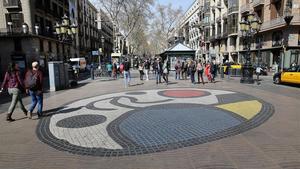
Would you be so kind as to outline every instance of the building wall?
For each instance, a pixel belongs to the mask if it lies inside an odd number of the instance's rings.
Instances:
[[[253,36],[253,40],[251,49],[252,51],[252,61],[257,64],[261,62],[266,64],[271,68],[274,64],[278,64],[281,69],[289,67],[291,63],[295,61],[300,65],[300,47],[299,41],[300,19],[300,0],[293,0],[291,9],[286,4],[288,0],[281,0],[281,4],[280,8],[276,12],[273,1],[265,1],[260,5],[253,6],[259,1],[254,0],[248,3],[246,0],[242,0],[242,7],[248,6],[248,12],[255,12],[262,22],[262,25],[259,33]],[[285,15],[285,11],[291,11],[290,15],[293,15],[293,18],[290,24],[291,25],[287,25],[284,19]],[[262,36],[262,44],[260,48],[257,48],[258,43],[257,38]],[[243,44],[240,44],[240,54],[244,55],[246,51],[243,51]],[[261,56],[261,61],[259,61],[259,56]],[[247,12],[244,13],[247,14]]]

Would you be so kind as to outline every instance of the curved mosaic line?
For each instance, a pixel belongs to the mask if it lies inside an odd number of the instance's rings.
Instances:
[[[65,108],[52,116],[41,119],[37,128],[37,134],[39,139],[45,143],[59,150],[65,151],[76,154],[109,157],[113,156],[136,155],[166,151],[204,143],[239,134],[256,127],[268,120],[272,115],[274,110],[272,105],[249,95],[227,91],[203,89],[184,89],[179,89],[151,90],[126,93],[119,93],[104,95],[76,101],[65,106]],[[92,102],[95,108],[89,109]],[[101,107],[112,110],[101,110]],[[254,110],[250,112],[249,107]]]

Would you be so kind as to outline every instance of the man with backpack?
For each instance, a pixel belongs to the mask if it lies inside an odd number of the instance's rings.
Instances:
[[[39,66],[38,62],[33,62],[32,65],[32,70],[30,70],[26,73],[25,77],[25,81],[26,93],[30,95],[32,100],[32,102],[30,108],[28,112],[28,118],[31,119],[32,117],[32,113],[37,104],[38,106],[38,110],[37,112],[38,118],[42,117],[43,101],[43,75],[41,71],[39,70]]]

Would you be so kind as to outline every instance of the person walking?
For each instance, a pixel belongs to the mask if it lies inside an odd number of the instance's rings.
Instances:
[[[195,84],[195,78],[196,66],[194,61],[192,59],[189,64],[189,69],[188,67],[190,77],[191,79],[192,84]]]
[[[32,70],[27,71],[26,75],[25,76],[25,81],[26,93],[30,95],[31,97],[32,102],[30,108],[28,112],[28,118],[31,119],[32,117],[32,113],[36,106],[37,104],[38,108],[37,112],[38,118],[41,118],[43,114],[42,112],[43,108],[43,73],[39,70],[39,66],[38,62],[33,62],[32,65]]]
[[[140,76],[140,80],[143,81],[144,71],[144,66],[142,62],[140,62],[139,65],[138,69],[139,69]]]
[[[187,80],[187,74],[188,68],[188,64],[186,60],[186,58],[182,63],[182,68],[181,66],[182,70],[182,78],[185,80]]]
[[[112,75],[114,79],[117,79],[118,67],[117,63],[114,59],[112,67]]]
[[[175,65],[175,70],[176,74],[175,78],[176,80],[180,80],[181,66],[181,64],[179,60],[178,60],[176,64]]]
[[[208,63],[206,63],[205,70],[205,74],[207,77],[208,81],[211,81],[211,70],[210,69],[211,65],[208,61]]]
[[[166,60],[163,65],[163,78],[166,84],[167,86],[168,84],[168,77],[169,71],[168,60]]]
[[[217,75],[217,68],[218,70],[217,65],[214,59],[213,62],[212,62],[210,67],[211,77],[211,82],[215,82],[215,78]]]
[[[205,83],[203,79],[203,77],[204,67],[202,62],[199,58],[199,61],[197,65],[197,72],[198,82],[200,85],[200,78],[204,86]]]
[[[20,75],[18,64],[14,63],[10,63],[8,66],[8,69],[5,75],[1,88],[0,93],[2,93],[5,87],[6,88],[8,89],[8,93],[12,96],[12,100],[7,113],[6,120],[10,122],[14,121],[16,120],[12,118],[12,115],[14,111],[17,104],[18,104],[19,108],[22,110],[26,117],[27,115],[27,111],[24,105],[23,104],[21,96],[21,88],[24,88],[24,86],[21,80]]]
[[[145,73],[146,77],[146,81],[149,81],[149,76],[150,68],[151,64],[149,60],[147,59],[144,64]]]
[[[261,73],[262,69],[260,65],[259,64],[256,68],[256,72],[257,80],[256,78],[257,84],[258,85],[260,85],[260,81],[259,77]]]
[[[153,66],[154,69],[156,74],[156,84],[162,83],[161,82],[161,76],[163,72],[163,66],[160,59],[158,57],[157,59]]]
[[[131,75],[130,74],[130,64],[127,58],[126,59],[124,63],[124,69],[123,73],[124,71],[124,77],[125,87],[126,89],[129,85],[130,86]]]
[[[106,66],[106,67],[108,74],[109,77],[112,77],[112,71],[113,67],[111,63],[109,62]]]

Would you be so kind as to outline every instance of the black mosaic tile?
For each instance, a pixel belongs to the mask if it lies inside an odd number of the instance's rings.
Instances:
[[[232,121],[224,121],[219,124],[217,124],[210,120],[206,121],[202,119],[209,118],[211,111],[208,110],[222,111],[221,110],[210,106],[186,104],[179,104],[173,105],[165,104],[160,107],[168,110],[167,111],[154,114],[149,113],[153,109],[158,110],[159,106],[151,106],[143,109],[139,108],[133,108],[136,110],[124,114],[108,125],[107,130],[112,139],[121,145],[123,149],[112,150],[101,148],[87,148],[74,145],[64,140],[60,140],[53,136],[49,128],[51,116],[41,119],[37,127],[36,132],[39,139],[43,142],[58,150],[75,154],[106,157],[113,157],[133,155],[140,155],[150,153],[154,153],[182,148],[212,141],[239,134],[256,127],[260,125],[270,118],[274,112],[274,107],[270,104],[260,100],[263,106],[261,112],[256,115],[256,116],[249,121],[224,110],[222,112],[239,123],[233,125],[218,131],[218,128],[227,123],[232,125]],[[201,107],[210,112],[207,116],[204,112],[204,118],[200,118],[199,123],[204,123],[205,128],[200,128],[197,124],[193,122],[194,116],[192,116],[184,122],[184,120],[179,121],[179,124],[173,124],[170,120],[176,114],[167,112],[172,111],[183,107],[186,107],[191,110],[197,110],[197,108]],[[66,118],[56,123],[61,127],[71,128],[74,127],[79,128],[87,125],[94,125],[105,121],[102,117],[86,115],[86,116]],[[135,128],[129,125],[124,125],[125,121],[136,123],[135,125],[149,123],[159,120],[163,119],[165,123],[156,126],[159,128],[165,128],[168,130],[158,131],[154,126],[144,126],[143,133],[137,138],[135,140],[129,132]],[[245,94],[237,93],[232,95],[223,95],[217,97],[221,105],[222,104],[257,99]],[[114,97],[111,102],[112,104],[120,106],[125,106],[118,103],[119,97]],[[133,103],[140,104],[136,98],[125,96]],[[96,102],[88,104],[86,108],[95,109],[93,106]],[[184,127],[188,127],[192,130],[183,130]],[[197,134],[196,137],[190,137],[190,135]],[[223,167],[231,168],[231,166],[225,166]]]

